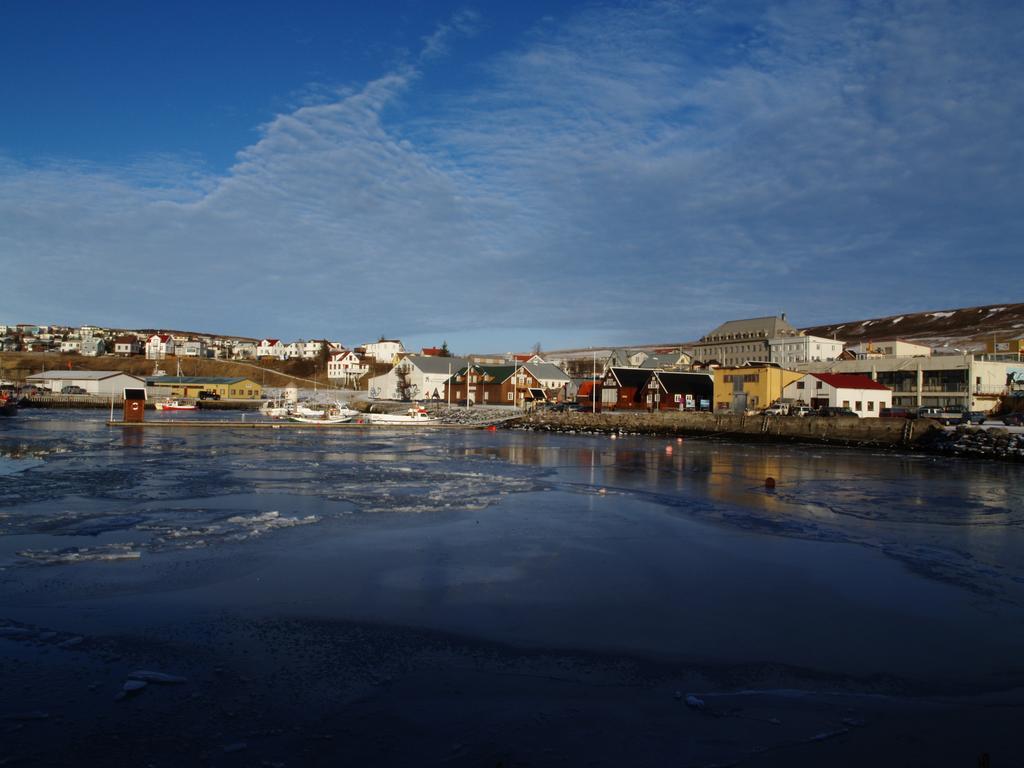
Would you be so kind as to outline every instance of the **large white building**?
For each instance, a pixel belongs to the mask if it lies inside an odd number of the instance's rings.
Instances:
[[[869,341],[850,346],[849,351],[858,358],[873,358],[894,356],[899,357],[932,357],[932,349],[928,346],[900,340],[890,340],[877,342]]]
[[[861,417],[878,417],[882,408],[892,407],[892,390],[866,376],[855,374],[809,373],[785,386],[783,390],[783,397],[792,401],[802,401],[813,408],[828,407],[839,407],[848,408]]]
[[[371,343],[364,344],[365,354],[377,361],[386,363],[391,362],[395,355],[405,351],[401,341],[397,340],[380,339],[379,341]]]
[[[469,364],[465,358],[410,355],[402,359],[389,373],[370,379],[369,388],[370,396],[382,399],[400,399],[399,390],[399,379],[405,375],[411,399],[441,399],[445,397],[445,384],[452,375]]]
[[[999,405],[1001,397],[1009,392],[1008,377],[1013,375],[1014,370],[1021,368],[1021,364],[984,360],[971,354],[923,357],[904,357],[890,356],[805,364],[797,366],[800,371],[863,374],[893,390],[893,405],[909,407],[960,405],[972,411],[989,411]]]
[[[87,394],[100,395],[122,395],[125,388],[144,388],[146,384],[145,379],[118,371],[53,370],[27,376],[26,383],[58,393],[66,386],[77,386],[85,390]]]
[[[838,340],[821,337],[804,335],[784,336],[769,339],[769,361],[787,367],[800,363],[834,360],[842,354],[844,347],[844,342]]]

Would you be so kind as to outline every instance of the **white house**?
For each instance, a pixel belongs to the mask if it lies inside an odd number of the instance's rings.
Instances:
[[[161,359],[169,355],[175,355],[175,343],[173,337],[167,334],[153,334],[147,339],[146,346],[146,355],[147,359]]]
[[[300,340],[295,344],[298,351],[298,356],[304,359],[317,359],[326,347],[328,354],[345,350],[340,344],[321,339],[304,341]]]
[[[231,357],[235,359],[253,359],[257,356],[258,346],[255,342],[245,341],[237,341],[231,348]]]
[[[60,342],[60,353],[79,353],[81,349],[81,340],[77,339],[67,339]]]
[[[844,349],[845,343],[835,339],[805,335],[775,337],[768,340],[769,348],[769,361],[787,367],[800,363],[836,360],[841,355]]]
[[[205,342],[193,339],[181,343],[177,348],[178,356],[203,358],[207,357],[207,350]]]
[[[445,384],[451,376],[469,364],[464,358],[409,355],[403,359],[389,372],[371,379],[369,385],[370,396],[382,399],[399,399],[399,376],[406,375],[411,399],[441,399],[445,397]]]
[[[537,363],[529,362],[521,366],[541,383],[542,387],[546,390],[561,390],[562,396],[566,396],[571,379],[561,368],[551,363]]]
[[[352,386],[370,370],[369,364],[352,350],[342,350],[331,354],[327,363],[327,379]]]
[[[99,337],[90,336],[82,340],[80,348],[80,354],[93,357],[106,353],[106,344],[104,340]]]
[[[379,362],[390,362],[394,357],[397,354],[405,351],[401,341],[397,340],[380,339],[379,341],[363,345],[367,356]]]
[[[873,380],[868,376],[857,374],[809,373],[789,384],[783,390],[783,397],[795,401],[800,400],[815,408],[828,406],[849,408],[862,417],[878,417],[881,409],[891,407],[893,394],[891,389]]]
[[[123,388],[144,388],[147,382],[142,378],[118,371],[55,370],[27,376],[26,383],[58,393],[66,386],[77,386],[94,395],[123,395]]]
[[[279,359],[286,359],[286,346],[279,339],[262,339],[256,346],[256,355],[258,358],[267,357],[273,357]]]

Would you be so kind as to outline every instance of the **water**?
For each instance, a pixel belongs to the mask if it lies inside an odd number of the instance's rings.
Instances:
[[[718,441],[542,435],[528,432],[339,430],[144,431],[106,428],[99,413],[24,411],[0,433],[0,622],[95,638],[143,638],[187,646],[179,665],[224,648],[201,637],[239,637],[258,675],[267,673],[270,627],[290,626],[307,644],[324,632],[381,632],[403,652],[371,665],[399,688],[419,675],[396,661],[436,645],[403,633],[443,633],[446,646],[469,644],[430,690],[445,689],[472,658],[471,686],[532,654],[542,654],[540,678],[572,666],[574,684],[627,663],[660,665],[651,689],[693,675],[720,692],[791,687],[841,695],[913,696],[919,702],[1014,691],[1024,680],[1019,651],[1024,645],[1024,469],[1017,465],[802,446],[746,445]],[[689,745],[696,765],[732,755],[726,748]],[[614,677],[620,695],[636,683]],[[753,748],[735,733],[733,751]]]

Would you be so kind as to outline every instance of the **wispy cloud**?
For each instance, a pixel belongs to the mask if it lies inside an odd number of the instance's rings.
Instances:
[[[450,50],[451,41],[459,37],[470,37],[476,34],[479,25],[480,17],[478,12],[472,9],[465,9],[454,14],[448,23],[438,25],[432,34],[424,38],[420,59],[424,61],[447,55]]]
[[[1001,275],[1015,263],[1024,229],[1017,202],[1024,194],[1024,69],[1019,56],[1023,11],[1011,6],[792,3],[736,10],[736,5],[653,3],[585,9],[559,25],[545,23],[526,39],[480,63],[488,77],[471,91],[439,92],[430,80],[430,60],[459,53],[456,40],[483,22],[467,12],[437,28],[415,61],[370,83],[276,116],[225,176],[209,175],[196,160],[156,158],[122,168],[0,161],[0,249],[9,270],[0,295],[6,316],[205,328],[280,335],[331,335],[354,341],[381,333],[475,339],[521,334],[521,345],[610,338],[692,338],[724,318],[786,309],[797,322],[1013,297]],[[411,115],[407,97],[429,91],[433,108]]]

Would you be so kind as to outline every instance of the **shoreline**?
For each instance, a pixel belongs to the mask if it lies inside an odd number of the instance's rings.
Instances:
[[[951,432],[934,420],[825,418],[811,417],[739,416],[730,414],[682,413],[611,412],[607,413],[529,414],[507,425],[508,428],[565,434],[637,435],[655,437],[711,436],[746,442],[823,445],[859,448],[887,449],[961,458],[984,458],[1015,462],[1024,460],[1024,434],[1013,434],[1004,428],[994,427],[987,429],[962,425]]]

